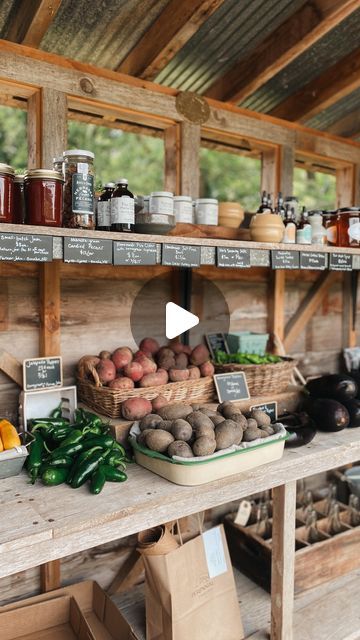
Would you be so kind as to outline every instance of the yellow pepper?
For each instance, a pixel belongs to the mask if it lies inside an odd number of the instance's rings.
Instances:
[[[4,448],[1,437],[0,438],[0,452],[4,451]]]
[[[21,446],[21,442],[19,436],[15,427],[7,420],[3,419],[4,420],[0,420],[0,436],[2,443],[3,449],[7,450],[16,447]]]

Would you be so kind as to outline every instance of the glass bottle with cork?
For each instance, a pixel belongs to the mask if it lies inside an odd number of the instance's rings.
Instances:
[[[110,182],[105,184],[103,190],[100,195],[97,202],[97,212],[96,229],[102,231],[111,231],[111,198],[115,188],[115,183]]]
[[[296,240],[296,232],[295,213],[293,208],[288,205],[286,205],[284,222],[285,230],[283,239],[283,243],[288,244],[294,244]]]
[[[112,194],[111,201],[111,231],[120,232],[129,232],[134,231],[135,217],[135,202],[133,193],[128,190],[128,180],[125,178],[121,178],[116,181],[116,186]]]

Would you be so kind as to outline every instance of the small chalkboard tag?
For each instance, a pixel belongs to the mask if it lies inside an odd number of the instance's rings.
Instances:
[[[68,238],[64,238],[64,262],[69,263],[74,263],[105,264],[112,264],[112,241],[108,239],[98,239],[88,238],[70,237]]]
[[[51,236],[0,233],[0,261],[27,262],[49,262],[53,260],[53,237]]]
[[[271,422],[276,422],[277,418],[277,403],[278,402],[274,401],[273,402],[265,403],[251,406],[249,410],[257,409],[262,411],[269,415],[271,419]]]
[[[299,251],[275,250],[271,250],[271,258],[272,268],[277,269],[298,269],[300,265]]]
[[[327,254],[323,253],[312,252],[300,252],[300,268],[302,269],[325,270],[327,267]]]
[[[217,247],[217,267],[234,268],[250,268],[250,249],[233,247]]]
[[[62,358],[59,356],[54,357],[31,359],[24,360],[23,365],[23,387],[25,391],[32,391],[45,389],[62,386]]]
[[[353,267],[352,261],[353,257],[351,254],[339,253],[330,253],[330,259],[329,266],[330,270],[347,271],[351,271]]]
[[[157,261],[157,246],[155,243],[143,242],[126,242],[114,241],[114,265],[155,265]]]
[[[167,266],[174,266],[191,268],[200,266],[201,254],[200,246],[188,245],[164,244],[162,252],[162,265]]]
[[[226,338],[224,333],[216,333],[212,334],[206,334],[205,336],[208,347],[212,358],[215,358],[216,351],[221,351],[229,354],[229,350]]]
[[[232,373],[214,374],[214,380],[219,401],[220,402],[245,400],[250,398],[246,377],[244,372],[230,372]]]

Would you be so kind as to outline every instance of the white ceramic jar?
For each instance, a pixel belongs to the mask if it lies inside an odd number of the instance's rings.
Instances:
[[[195,220],[196,224],[213,225],[218,225],[218,199],[212,199],[200,198],[195,200]]]
[[[309,220],[311,225],[312,231],[312,235],[311,244],[319,244],[323,245],[326,244],[326,231],[323,225],[323,219],[321,213],[314,213],[313,215],[309,216]]]
[[[153,192],[150,194],[149,205],[149,214],[162,214],[173,215],[174,211],[174,198],[173,193],[162,191],[157,192]]]
[[[181,223],[193,223],[193,204],[191,196],[185,196],[181,195],[179,196],[174,196],[174,211],[176,222]]]

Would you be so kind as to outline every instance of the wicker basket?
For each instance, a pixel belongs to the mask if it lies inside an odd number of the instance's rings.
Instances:
[[[291,358],[282,357],[282,362],[274,364],[251,365],[253,364],[244,365],[235,363],[231,363],[222,365],[215,365],[215,373],[226,373],[240,371],[245,373],[250,395],[255,396],[268,395],[272,393],[280,393],[286,390],[290,383],[292,374],[294,369],[298,362]]]
[[[178,382],[174,382],[159,386],[146,388],[137,388],[125,391],[110,389],[106,387],[97,386],[92,382],[83,378],[77,378],[78,395],[79,400],[98,412],[111,418],[118,418],[120,414],[121,403],[128,398],[133,397],[143,397],[150,400],[159,395],[163,396],[169,401],[174,402],[188,402],[186,403],[198,402],[203,403],[212,402],[216,396],[214,381],[212,377],[206,377],[196,380]]]

